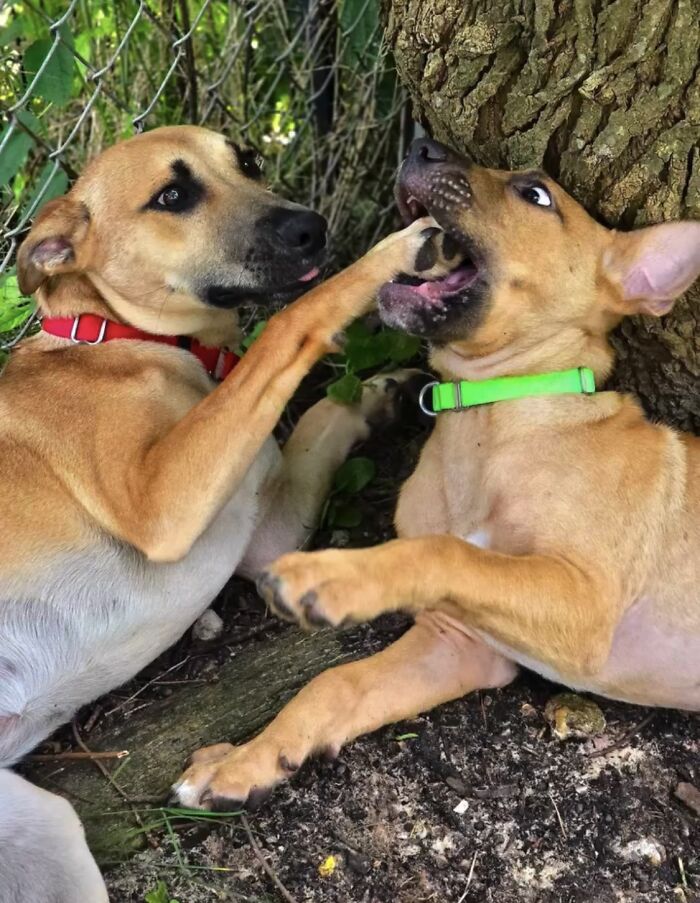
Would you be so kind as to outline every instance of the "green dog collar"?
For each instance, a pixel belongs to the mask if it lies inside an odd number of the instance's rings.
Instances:
[[[568,370],[534,375],[511,376],[501,377],[481,381],[437,382],[428,383],[422,390],[419,397],[419,405],[426,414],[433,416],[445,411],[456,411],[491,403],[528,397],[562,394],[594,394],[596,390],[594,375],[591,369],[583,367]],[[426,396],[431,393],[432,410],[426,405]]]

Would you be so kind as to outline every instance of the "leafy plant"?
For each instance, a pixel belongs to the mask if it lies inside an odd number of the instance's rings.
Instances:
[[[325,520],[329,527],[338,527],[349,528],[358,526],[362,520],[362,513],[355,498],[374,478],[376,474],[376,466],[373,460],[366,457],[355,457],[347,460],[335,474],[332,491],[326,506]]]
[[[40,73],[33,86],[32,95],[41,98],[57,107],[65,106],[72,96],[75,65],[72,35],[65,24],[59,29],[57,38],[42,38],[32,43],[24,53],[23,62],[26,78],[29,83]]]
[[[155,889],[145,894],[145,903],[180,903],[175,899],[171,898],[165,883],[163,881],[159,881]]]
[[[34,305],[31,299],[27,298],[21,294],[17,282],[15,273],[8,273],[0,277],[0,333],[10,332],[22,325],[34,309]]]
[[[386,365],[396,366],[405,363],[418,353],[420,346],[420,339],[387,328],[372,332],[364,320],[359,320],[350,325],[346,331],[346,344],[341,355],[336,359],[344,366],[345,374],[327,387],[327,395],[338,403],[349,404],[357,403],[361,396],[361,379],[359,373]]]

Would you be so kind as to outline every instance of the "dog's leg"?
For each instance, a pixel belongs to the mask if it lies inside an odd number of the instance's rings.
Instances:
[[[137,459],[119,466],[110,459],[110,468],[96,484],[101,489],[99,495],[91,494],[94,480],[80,486],[80,502],[112,535],[131,543],[153,561],[173,561],[183,558],[239,484],[302,378],[322,355],[335,347],[339,330],[368,309],[379,287],[398,273],[421,270],[426,243],[438,241],[434,228],[425,230],[426,222],[418,222],[383,241],[362,259],[312,291],[274,318],[231,375],[147,450],[138,449]],[[448,264],[431,256],[431,274],[448,271]]]
[[[317,526],[336,471],[356,444],[368,438],[372,427],[388,422],[395,416],[402,384],[406,383],[418,373],[413,370],[403,370],[379,375],[364,382],[360,402],[350,405],[339,404],[329,399],[320,400],[302,416],[285,446],[276,488],[271,495],[264,518],[254,534],[245,556],[236,572],[253,578],[262,568],[286,552],[301,548]]]
[[[107,903],[108,897],[104,882],[86,843],[82,826],[72,806],[65,800],[31,784],[13,772],[3,769],[0,773],[0,903],[37,903],[50,900],[56,903]]]
[[[402,609],[416,612],[430,607],[454,614],[468,626],[533,659],[553,666],[562,677],[572,678],[597,672],[607,658],[621,609],[620,588],[593,563],[550,555],[510,555],[484,550],[452,536],[442,535],[396,540],[370,549],[292,553],[273,564],[258,582],[265,600],[283,617],[314,627],[372,619],[387,611]]]
[[[337,667],[321,674],[309,683],[259,736],[239,748],[223,743],[194,753],[191,765],[173,788],[182,805],[225,809],[247,800],[251,804],[272,787],[293,774],[308,756],[321,750],[335,756],[343,745],[356,737],[393,722],[410,717],[477,689],[503,686],[512,680],[516,672],[513,664],[468,635],[448,617],[434,613],[424,613],[404,636],[385,650],[367,659]]]

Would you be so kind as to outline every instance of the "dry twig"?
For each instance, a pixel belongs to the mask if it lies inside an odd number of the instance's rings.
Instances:
[[[288,903],[298,903],[295,899],[284,886],[275,872],[265,858],[253,835],[248,821],[246,816],[242,813],[241,818],[241,822],[247,835],[249,842],[258,861],[283,898]]]

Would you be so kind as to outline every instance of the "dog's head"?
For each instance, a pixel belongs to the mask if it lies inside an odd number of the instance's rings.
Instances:
[[[304,289],[316,276],[325,254],[326,222],[321,215],[273,195],[265,185],[258,155],[211,131],[193,126],[160,128],[119,143],[92,161],[68,195],[46,204],[20,250],[18,261],[19,284],[24,293],[36,293],[46,307],[63,277],[87,279],[109,305],[130,322],[161,332],[194,332],[217,310],[235,308],[241,301],[288,300]]]
[[[511,172],[479,168],[431,139],[417,139],[401,169],[396,191],[399,208],[406,222],[429,212],[446,232],[458,253],[459,265],[442,280],[427,282],[404,278],[383,287],[380,294],[380,313],[387,324],[430,339],[434,347],[448,349],[451,355],[464,361],[505,363],[516,371],[552,363],[577,364],[589,361],[565,360],[567,353],[575,357],[585,344],[597,346],[603,371],[610,356],[605,336],[623,315],[636,313],[665,314],[700,273],[700,222],[675,222],[620,234],[597,223],[560,187],[541,171]]]

